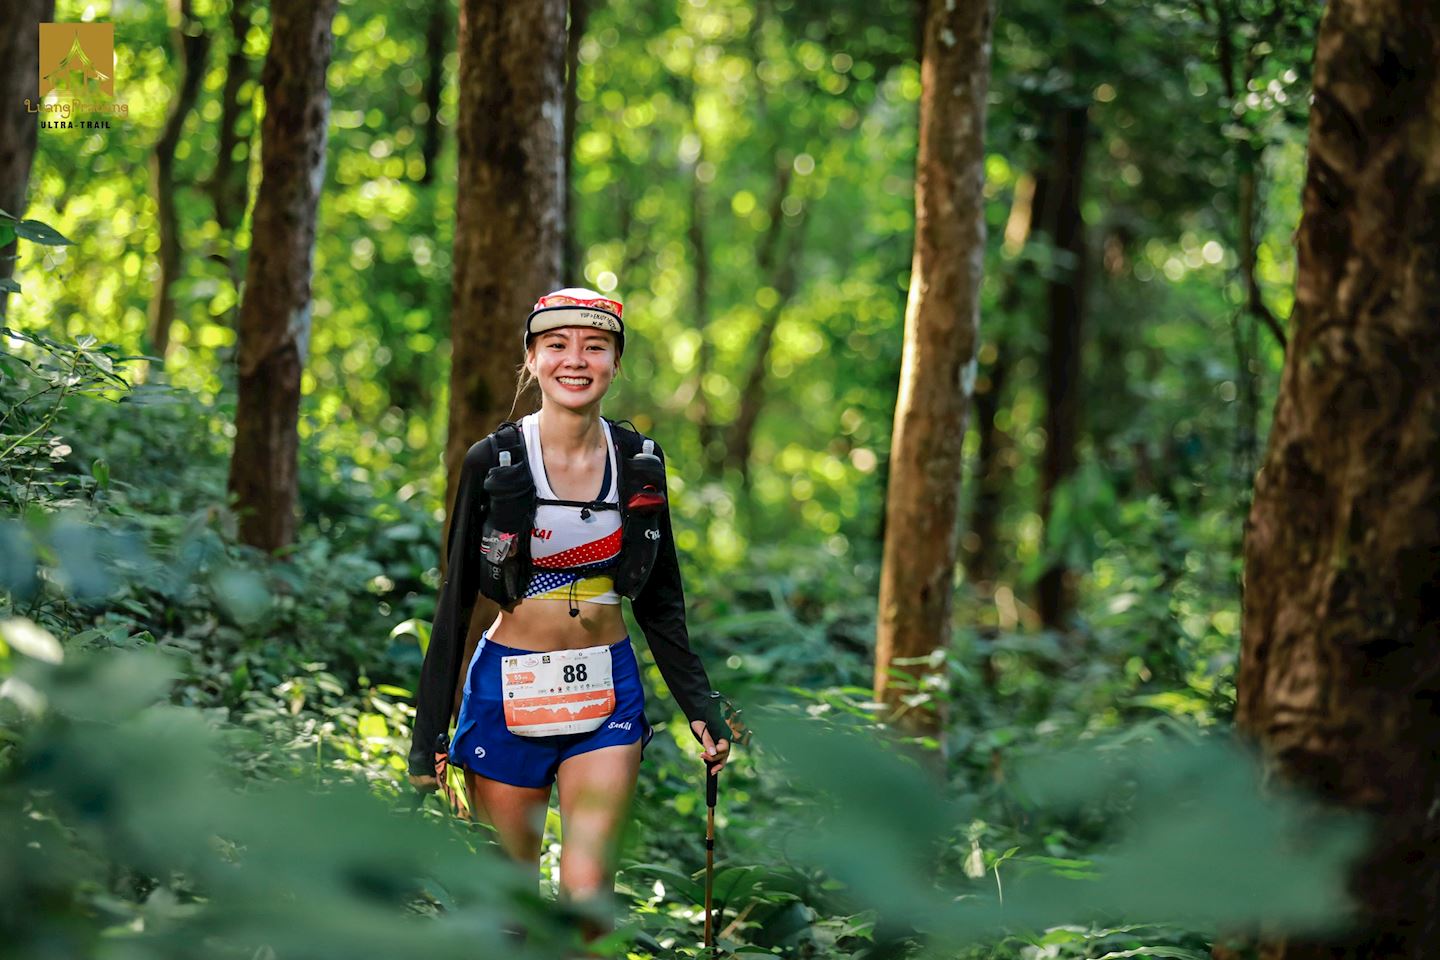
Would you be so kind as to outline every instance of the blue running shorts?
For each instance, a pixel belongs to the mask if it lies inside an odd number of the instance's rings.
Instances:
[[[483,635],[469,664],[449,761],[490,779],[524,787],[547,787],[555,781],[558,767],[565,758],[601,748],[641,741],[642,752],[654,733],[645,716],[645,699],[636,658],[629,636],[610,646],[616,705],[611,717],[593,732],[526,738],[512,733],[505,724],[501,686],[501,658],[536,653],[498,644]]]

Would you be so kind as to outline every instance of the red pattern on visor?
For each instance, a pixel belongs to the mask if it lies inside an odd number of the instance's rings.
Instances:
[[[616,299],[597,296],[584,296],[594,292],[584,288],[566,288],[540,297],[525,323],[523,341],[527,348],[532,337],[557,328],[568,326],[590,327],[610,332],[616,337],[617,357],[624,349],[623,305]]]
[[[623,319],[623,306],[619,301],[607,298],[578,298],[562,294],[550,294],[542,297],[537,301],[533,310],[537,311],[546,308],[561,306],[573,306],[592,307],[613,313],[617,318]]]

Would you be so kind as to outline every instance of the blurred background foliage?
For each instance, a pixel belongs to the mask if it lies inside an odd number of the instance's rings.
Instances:
[[[912,249],[918,29],[914,4],[897,0],[620,0],[591,9],[579,53],[574,170],[579,282],[623,297],[633,336],[607,411],[655,434],[668,449],[694,638],[722,689],[742,706],[779,705],[725,775],[720,821],[721,944],[737,955],[795,956],[1194,957],[1266,916],[1311,926],[1341,913],[1334,871],[1354,849],[1354,825],[1323,831],[1297,801],[1260,801],[1248,756],[1223,744],[1235,698],[1241,525],[1284,350],[1252,311],[1239,224],[1242,181],[1254,185],[1255,286],[1275,317],[1289,314],[1314,10],[1278,3],[1006,0],[995,23],[986,175],[988,233],[978,393],[992,389],[1003,486],[986,543],[967,531],[963,550],[993,558],[984,577],[957,570],[955,635],[943,686],[915,693],[915,709],[948,705],[945,739],[892,751],[869,703],[885,477]],[[416,811],[402,779],[412,690],[438,582],[454,196],[454,8],[437,0],[340,0],[330,84],[333,108],[315,268],[314,321],[301,418],[303,534],[275,560],[238,545],[224,490],[233,415],[235,327],[250,222],[222,228],[212,199],[233,0],[195,0],[214,47],[175,159],[183,264],[173,342],[164,366],[142,358],[158,245],[147,161],[172,98],[176,71],[165,4],[59,0],[56,20],[113,19],[127,119],[108,132],[41,132],[28,215],[64,235],[21,243],[0,376],[0,954],[22,957],[211,955],[262,956],[520,955],[497,931],[517,921],[537,932],[525,951],[559,956],[570,929],[495,857],[486,830],[460,828],[433,799]],[[1091,125],[1082,209],[1091,254],[1078,464],[1047,527],[1037,514],[1044,399],[1045,283],[1064,272],[1063,252],[1017,226],[1057,108],[1086,105]],[[608,951],[690,956],[699,935],[703,813],[689,737],[662,691],[650,713],[670,731],[648,749],[617,890],[622,924]],[[1035,577],[1057,556],[1082,574],[1073,632],[1040,630],[1030,599]],[[728,464],[714,437],[741,413],[760,342],[772,336],[749,458]],[[242,131],[256,128],[269,14],[251,3]],[[438,157],[426,165],[430,17],[444,21]],[[981,440],[972,420],[963,517],[975,507]],[[543,857],[543,886],[555,885],[559,835]],[[259,177],[247,138],[232,158]],[[1314,842],[1286,845],[1301,822]]]

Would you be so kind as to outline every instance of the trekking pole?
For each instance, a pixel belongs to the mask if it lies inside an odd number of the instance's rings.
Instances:
[[[705,912],[704,931],[704,948],[718,956],[718,950],[713,944],[714,933],[712,919],[713,871],[714,863],[714,821],[718,790],[718,772],[707,765],[706,797],[707,811],[706,846]]]

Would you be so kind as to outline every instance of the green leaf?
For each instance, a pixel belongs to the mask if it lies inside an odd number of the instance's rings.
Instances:
[[[0,639],[8,648],[33,659],[49,663],[60,663],[63,659],[63,651],[59,643],[53,635],[27,619],[19,618],[12,618],[0,622]]]
[[[252,625],[259,622],[269,611],[271,604],[270,593],[263,578],[254,571],[238,567],[230,567],[215,571],[211,577],[211,587],[220,606],[241,626]]]
[[[72,241],[48,225],[34,220],[22,220],[15,223],[13,228],[16,235],[39,244],[52,246],[73,245]]]
[[[110,470],[107,462],[102,458],[97,458],[92,462],[91,469],[91,473],[100,488],[108,488],[110,477]]]
[[[389,729],[383,716],[371,713],[362,714],[357,724],[357,734],[363,738],[386,738],[389,734]]]
[[[1125,958],[1139,957],[1162,958],[1166,960],[1209,960],[1210,953],[1197,950],[1170,946],[1147,946],[1128,950],[1108,953],[1099,958],[1099,960],[1121,960]]]
[[[432,628],[429,622],[417,618],[413,618],[397,624],[391,631],[390,636],[392,640],[408,634],[415,637],[423,656],[427,650]]]
[[[376,692],[404,699],[409,699],[413,697],[412,691],[392,684],[378,684],[375,688]]]
[[[624,867],[621,872],[625,874],[637,874],[661,880],[669,892],[693,903],[703,902],[703,889],[694,879],[669,866],[655,863],[639,863]]]
[[[21,292],[21,287],[19,283],[10,278],[0,278],[0,292],[13,293],[17,294]],[[3,245],[6,241],[0,240],[0,245]],[[3,234],[3,229],[0,229],[0,234]]]

